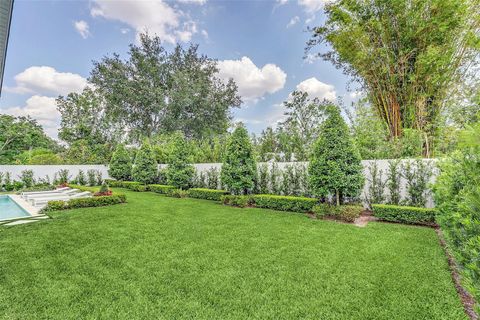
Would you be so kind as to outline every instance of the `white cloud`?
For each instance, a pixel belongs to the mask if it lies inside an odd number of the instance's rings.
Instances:
[[[292,18],[287,25],[287,28],[289,28],[293,26],[298,23],[300,19],[299,16],[296,16]]]
[[[219,74],[219,78],[226,80],[233,78],[239,89],[239,93],[244,100],[255,100],[263,96],[268,93],[273,93],[283,88],[285,84],[287,75],[283,70],[274,64],[265,64],[262,68],[258,68],[249,58],[244,56],[239,60],[226,60],[218,62]]]
[[[122,34],[126,34],[130,32],[130,29],[128,28],[121,28],[120,31]]]
[[[195,4],[199,5],[203,5],[208,1],[206,0],[178,0],[179,2],[184,3]]]
[[[26,100],[26,105],[22,107],[13,107],[1,110],[3,112],[15,116],[29,116],[37,120],[39,124],[43,126],[47,134],[52,137],[56,139],[61,116],[57,109],[56,104],[55,98],[43,96],[35,95]]]
[[[280,6],[285,4],[289,1],[287,0],[276,0],[276,3]]]
[[[297,91],[307,92],[311,98],[318,98],[321,100],[326,99],[332,101],[336,100],[336,94],[335,87],[332,85],[326,84],[320,81],[314,77],[312,77],[303,81],[296,86]]]
[[[76,21],[74,22],[74,26],[77,31],[81,36],[81,37],[85,39],[90,36],[89,26],[87,22],[83,20],[79,20],[81,21]]]
[[[172,7],[167,3],[161,0],[143,1],[134,1],[130,0],[120,1],[94,0],[93,5],[90,12],[93,17],[102,17],[106,19],[119,21],[124,23],[136,30],[137,34],[146,31],[155,34],[163,40],[170,43],[174,43],[178,40],[183,41],[190,41],[193,34],[197,32],[196,24],[182,11],[176,7]],[[198,4],[204,1],[193,0]]]
[[[303,7],[306,12],[312,14],[320,10],[324,7],[324,5],[332,1],[333,0],[298,0],[298,4]]]
[[[204,38],[207,39],[209,38],[209,35],[207,31],[206,30],[202,30],[201,33]]]
[[[358,99],[363,96],[364,96],[365,92],[361,91],[354,91],[349,93],[349,97],[354,100]]]
[[[81,76],[77,74],[65,72],[57,72],[54,68],[47,66],[33,66],[26,69],[22,72],[16,75],[14,78],[16,82],[16,87],[12,88],[7,88],[6,91],[18,93],[35,93],[61,95],[65,95],[71,92],[81,92],[87,84],[87,80]]]

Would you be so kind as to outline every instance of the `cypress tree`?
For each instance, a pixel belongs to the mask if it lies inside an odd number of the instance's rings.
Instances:
[[[191,162],[192,155],[188,144],[182,132],[176,132],[173,138],[173,142],[172,151],[168,158],[168,166],[166,170],[167,183],[180,189],[186,189],[190,187],[195,173],[195,170]]]
[[[149,139],[145,139],[142,145],[137,153],[132,171],[132,176],[134,181],[139,182],[144,184],[148,184],[153,183],[157,179],[158,167],[153,150],[148,140]]]
[[[312,194],[319,198],[324,199],[332,196],[335,200],[336,205],[340,205],[345,197],[355,197],[359,195],[364,183],[361,161],[358,151],[353,143],[349,134],[349,129],[340,113],[340,109],[334,105],[327,106],[327,119],[322,123],[319,136],[314,146],[309,165],[309,181]]]
[[[131,179],[132,167],[132,163],[131,158],[128,152],[123,144],[119,144],[116,148],[112,156],[109,166],[109,175],[117,180],[127,181]]]
[[[221,172],[221,181],[225,188],[233,194],[247,194],[253,191],[255,184],[255,178],[257,174],[257,166],[251,142],[247,131],[243,125],[239,125],[234,131],[228,140]]]

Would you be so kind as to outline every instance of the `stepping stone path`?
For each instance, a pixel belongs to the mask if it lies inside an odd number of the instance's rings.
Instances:
[[[365,210],[361,213],[360,217],[359,217],[354,221],[354,225],[358,227],[364,227],[371,221],[378,221],[378,219],[377,218],[373,216],[373,212]]]

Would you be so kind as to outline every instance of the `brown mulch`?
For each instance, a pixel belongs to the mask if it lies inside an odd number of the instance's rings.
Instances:
[[[461,277],[458,271],[458,267],[453,256],[450,253],[447,248],[444,236],[440,228],[435,228],[437,234],[439,238],[440,243],[443,248],[446,255],[449,267],[450,267],[452,279],[455,287],[463,305],[465,312],[471,320],[480,320],[479,315],[476,313],[475,308],[476,302],[474,298],[461,284]]]

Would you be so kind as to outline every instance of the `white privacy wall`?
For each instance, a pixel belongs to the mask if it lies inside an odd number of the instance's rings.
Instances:
[[[102,165],[0,165],[0,172],[5,173],[10,172],[12,180],[19,180],[19,177],[22,171],[27,170],[32,170],[34,173],[34,177],[36,180],[43,179],[47,176],[53,181],[54,175],[63,169],[68,170],[70,175],[71,179],[75,178],[80,170],[83,170],[84,174],[91,169],[100,171],[102,173],[102,177],[105,179],[109,178],[108,171],[108,166]]]
[[[33,170],[36,179],[42,178],[43,180],[47,174],[52,181],[54,176],[60,169],[68,169],[71,178],[75,178],[80,170],[83,170],[85,174],[88,170],[92,169],[100,171],[105,179],[109,178],[108,171],[108,167],[104,165],[24,165],[0,165],[0,172],[10,172],[12,179],[17,180],[23,170]],[[382,170],[382,180],[385,182],[389,166],[388,164],[389,160],[364,160],[362,163],[364,168],[363,171],[366,181],[361,199],[364,199],[368,192],[370,176],[369,166],[375,161],[380,172]],[[203,163],[194,165],[198,173],[207,171],[212,168],[217,168],[220,173],[222,163]],[[280,171],[288,165],[302,165],[307,166],[309,162],[277,162],[278,168]],[[404,199],[406,195],[405,180],[401,178],[401,197]],[[431,193],[428,197],[427,207],[433,207],[434,204]],[[425,159],[429,166],[434,167],[437,160]],[[436,170],[432,170],[434,171],[431,181],[433,184],[436,174]],[[158,168],[165,168],[166,164],[160,164]],[[414,160],[401,160],[402,163]],[[273,162],[269,162],[268,165],[270,169]],[[388,198],[388,191],[386,188],[385,193]]]

